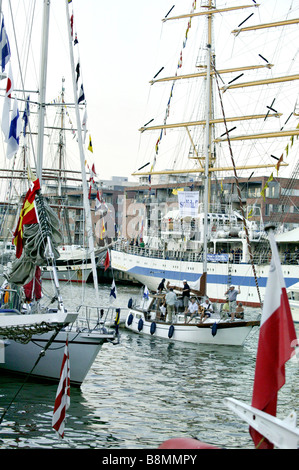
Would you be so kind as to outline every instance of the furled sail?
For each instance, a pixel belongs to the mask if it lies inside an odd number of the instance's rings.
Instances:
[[[36,267],[48,264],[49,258],[52,258],[51,253],[54,255],[54,260],[60,256],[57,250],[57,246],[62,243],[62,236],[59,230],[59,219],[55,213],[43,198],[39,191],[35,196],[36,207],[38,215],[38,223],[25,225],[23,227],[23,250],[20,258],[16,258],[12,264],[11,269],[6,275],[7,280],[18,285],[23,285],[29,283],[35,276]],[[51,243],[51,247],[49,247],[49,239]]]

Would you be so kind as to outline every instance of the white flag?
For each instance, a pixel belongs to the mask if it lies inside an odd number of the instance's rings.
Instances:
[[[2,114],[2,121],[1,126],[4,136],[6,142],[7,142],[9,137],[10,121],[10,115],[12,99],[13,84],[13,80],[11,68],[11,63],[9,66],[9,70],[7,78],[7,82],[5,95]]]
[[[14,102],[13,109],[11,117],[10,127],[7,146],[7,158],[10,159],[12,158],[14,154],[18,151],[19,147],[19,139],[21,131],[21,123],[20,116],[18,108],[18,103],[16,98],[15,97]]]

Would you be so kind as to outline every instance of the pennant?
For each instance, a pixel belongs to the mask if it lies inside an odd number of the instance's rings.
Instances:
[[[116,334],[118,334],[118,332],[120,321],[120,308],[117,308],[116,311],[115,322],[114,320],[115,330]]]
[[[29,120],[30,111],[29,104],[30,96],[28,96],[26,102],[24,111],[23,116],[24,125],[23,128],[23,133],[24,137],[26,136],[26,132]]]
[[[76,67],[76,75],[77,73],[76,78],[76,82],[77,84],[80,76],[80,64],[79,61]]]
[[[61,438],[65,437],[64,436],[65,422],[66,416],[66,412],[70,405],[70,364],[69,357],[68,340],[67,338],[65,346],[63,359],[60,374],[60,380],[58,386],[54,407],[52,422],[52,426]]]
[[[147,286],[144,287],[143,298],[147,300],[149,299],[149,292]]]
[[[72,14],[70,19],[71,33],[71,37],[73,37],[73,23],[74,17],[73,19],[73,14]]]
[[[11,96],[13,89],[13,80],[12,75],[11,66],[10,64],[7,78],[7,82],[4,103],[2,113],[2,121],[1,125],[2,131],[4,135],[5,141],[7,142],[9,137],[10,121],[10,113],[12,100],[12,96]]]
[[[102,219],[102,225],[100,237],[101,241],[103,239],[103,235],[105,232],[105,228],[104,219]]]
[[[20,214],[16,229],[13,235],[14,235],[13,242],[16,247],[16,257],[20,259],[23,249],[23,226],[29,224],[33,224],[38,223],[37,215],[35,208],[35,196],[37,191],[40,190],[40,186],[39,179],[36,179],[32,184],[25,197],[22,208]]]
[[[264,187],[262,188],[261,193],[260,193],[264,200],[265,202],[265,191],[268,187],[268,183],[272,181],[273,179],[273,174],[272,172],[266,183]]]
[[[105,259],[105,263],[104,267],[105,267],[104,271],[105,271],[109,268],[110,264],[110,259],[109,250],[107,250],[106,258]]]
[[[283,161],[283,154],[282,154],[277,163],[275,167],[277,171],[277,176],[279,171],[280,166]]]
[[[110,301],[113,302],[115,301],[117,296],[117,292],[115,282],[113,278],[110,294]]]
[[[10,47],[4,24],[4,19],[3,17],[2,21],[0,33],[0,46],[1,62],[2,74],[5,70],[5,67],[9,60],[10,60],[11,54]]]
[[[90,178],[89,183],[90,181],[92,185],[93,184],[95,183],[95,177],[97,176],[96,173],[95,169],[95,165],[93,163],[92,168],[90,172]]]
[[[82,121],[83,138],[83,142],[85,145],[87,130],[87,111],[85,107],[85,110],[84,115]]]
[[[260,328],[252,401],[252,406],[273,416],[276,416],[277,400],[277,394],[279,390],[285,383],[285,364],[292,356],[294,352],[292,346],[296,340],[296,334],[289,303],[275,239],[273,233],[269,232],[269,239],[272,252],[272,256],[267,283]],[[256,448],[265,449],[273,448],[272,444],[254,429],[250,428],[250,433]]]
[[[96,197],[95,208],[95,212],[96,212],[100,209],[101,205],[101,199],[100,194],[98,189],[97,191]]]
[[[15,97],[14,102],[12,114],[9,133],[7,147],[7,159],[11,159],[18,150],[19,148],[19,139],[21,131],[21,125],[17,99]]]
[[[93,153],[93,149],[91,137],[89,134],[89,141],[88,150]]]
[[[80,91],[79,93],[78,104],[81,104],[79,103],[85,100],[85,98],[83,86],[83,84],[81,84]]]

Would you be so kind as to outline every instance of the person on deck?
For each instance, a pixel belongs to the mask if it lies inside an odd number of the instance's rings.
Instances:
[[[168,322],[172,323],[173,317],[174,312],[175,314],[175,305],[177,298],[177,297],[174,291],[173,292],[173,288],[169,288],[171,289],[167,292],[165,299],[166,300],[167,314],[167,318]]]
[[[157,292],[158,293],[162,293],[162,292],[165,288],[165,278],[163,278],[158,287]]]
[[[192,297],[188,307],[187,312],[185,312],[185,323],[189,323],[195,316],[198,316],[198,305],[195,298],[193,297]],[[186,321],[188,316],[190,316],[190,318],[188,322]]]
[[[202,322],[206,319],[210,317],[213,312],[213,306],[208,297],[206,297],[206,300],[200,304],[201,313],[200,320]]]
[[[186,315],[188,308],[189,304],[190,292],[191,290],[185,279],[183,282],[182,298],[183,296],[183,305],[185,309],[184,312]]]
[[[240,302],[237,307],[235,313],[235,317],[240,319],[244,319],[244,309],[242,303]]]
[[[232,284],[225,294],[226,295],[228,296],[229,302],[229,307],[230,307],[229,311],[231,316],[231,320],[234,321],[235,314],[237,303],[236,298],[237,300],[237,295],[240,294],[240,286],[238,286],[238,290],[234,288],[234,287]]]
[[[222,317],[227,318],[227,317],[229,314],[229,302],[228,297],[227,297],[224,304],[223,305],[221,309],[221,311]]]

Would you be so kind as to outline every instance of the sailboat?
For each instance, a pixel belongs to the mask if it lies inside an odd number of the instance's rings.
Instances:
[[[63,297],[57,274],[56,263],[61,236],[57,214],[51,209],[42,193],[43,171],[43,151],[47,58],[49,26],[50,2],[45,1],[43,12],[41,80],[39,102],[39,116],[36,176],[32,168],[28,165],[29,185],[14,234],[17,256],[6,275],[6,279],[1,288],[0,329],[2,360],[0,366],[2,371],[24,374],[39,380],[59,381],[64,346],[68,339],[71,366],[70,381],[73,386],[80,386],[104,343],[115,340],[115,332],[105,326],[105,313],[100,307],[92,233],[90,212],[84,162],[84,152],[82,142],[82,133],[78,131],[78,137],[87,228],[89,232],[89,249],[93,267],[94,289],[88,305],[81,304],[75,305],[76,298],[72,297],[70,308]],[[73,45],[71,35],[70,6],[67,0],[65,6],[76,115],[77,128],[81,130],[81,124],[74,68]],[[52,283],[46,283],[46,289],[42,290],[44,284],[41,278],[42,266],[51,263]]]
[[[190,13],[175,16],[172,12],[163,19],[163,27],[175,22],[186,22],[187,26],[175,73],[161,77],[163,66],[150,83],[152,87],[172,85],[163,123],[151,123],[152,119],[140,128],[143,138],[153,134],[156,143],[147,151],[145,160],[151,169],[133,172],[144,186],[148,184],[148,204],[143,205],[143,219],[142,246],[126,246],[121,239],[111,250],[113,268],[127,273],[155,292],[162,277],[171,284],[182,288],[184,279],[194,289],[199,291],[202,280],[206,276],[206,287],[202,294],[208,296],[212,302],[224,302],[226,289],[231,285],[240,286],[239,302],[246,306],[260,308],[264,296],[269,267],[268,245],[263,220],[259,217],[261,205],[265,204],[265,194],[275,198],[269,209],[275,211],[287,192],[292,197],[292,190],[283,192],[276,180],[293,163],[294,169],[290,177],[297,181],[296,146],[299,132],[296,109],[297,92],[294,86],[299,77],[296,72],[294,40],[283,40],[281,35],[287,31],[294,37],[298,21],[296,12],[284,5],[284,20],[256,23],[270,13],[265,2],[239,5],[229,1],[222,9],[212,0],[201,1],[198,11],[194,1]],[[203,31],[205,36],[199,47],[195,72],[182,73],[185,57],[187,66],[194,57],[187,49],[191,40],[197,40],[198,33]],[[287,289],[298,282],[298,263],[287,263],[283,260],[282,267]],[[254,193],[243,191],[250,186],[252,173],[266,175],[263,187],[254,187]],[[196,99],[198,88],[192,83],[202,81],[204,92]],[[162,200],[162,190],[166,183],[170,195]],[[271,12],[276,19],[282,14],[280,7],[276,14]],[[183,90],[185,83],[190,85],[190,92]],[[252,74],[260,74],[257,81],[252,80]],[[264,40],[258,41],[258,33],[264,34]],[[290,211],[289,205],[279,208],[283,211]],[[179,134],[178,141],[173,140],[175,133]],[[174,122],[178,114],[185,116]],[[283,95],[286,83],[288,94]],[[293,247],[298,239],[292,238]],[[137,229],[135,237],[141,239]],[[274,49],[277,41],[280,49]],[[232,43],[232,52],[227,52]],[[220,46],[220,55],[215,48]],[[147,146],[152,143],[149,136]],[[245,53],[250,46],[251,53]]]

